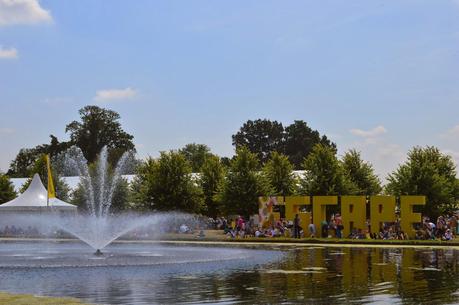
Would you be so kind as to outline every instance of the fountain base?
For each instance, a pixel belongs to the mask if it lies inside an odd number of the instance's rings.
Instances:
[[[101,251],[100,249],[97,249],[95,253],[93,254],[96,256],[103,256],[104,255]]]

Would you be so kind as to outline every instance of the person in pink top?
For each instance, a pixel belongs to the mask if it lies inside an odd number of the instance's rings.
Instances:
[[[336,237],[338,238],[342,238],[342,231],[344,227],[343,224],[342,218],[340,214],[338,212],[335,216],[336,233]]]
[[[244,229],[244,220],[241,215],[240,217],[239,215],[236,226],[237,228],[237,232],[238,232]]]

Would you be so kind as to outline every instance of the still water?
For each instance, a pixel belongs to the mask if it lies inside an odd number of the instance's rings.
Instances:
[[[105,249],[105,256],[100,258],[93,256],[90,249],[78,243],[9,243],[0,243],[0,291],[5,291],[56,296],[68,296],[80,298],[87,302],[102,304],[165,304],[172,303],[195,304],[209,303],[234,304],[298,303],[305,304],[388,304],[459,304],[459,286],[458,275],[459,251],[451,249],[373,248],[369,247],[307,247],[285,248],[269,247],[262,250],[238,247],[213,247],[147,244],[114,244]]]

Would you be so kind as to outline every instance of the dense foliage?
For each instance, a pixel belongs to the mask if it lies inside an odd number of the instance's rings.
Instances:
[[[291,161],[295,169],[304,169],[303,164],[305,158],[312,152],[313,148],[316,144],[321,144],[326,147],[336,150],[336,145],[329,140],[325,135],[321,136],[317,130],[314,130],[309,127],[305,121],[297,120],[293,123],[285,128],[284,139],[284,148],[283,152]]]
[[[219,157],[212,155],[207,156],[201,169],[200,184],[203,191],[204,196],[205,214],[214,217],[220,215],[220,207],[216,197],[220,185],[222,184],[225,177],[226,170]]]
[[[177,210],[187,212],[200,212],[203,208],[203,194],[201,189],[196,183],[193,178],[190,164],[181,153],[174,151],[162,152],[158,159],[149,158],[139,169],[139,173],[134,182],[133,188],[139,191],[135,198],[137,203],[140,208],[151,210],[164,211]]]
[[[233,145],[237,148],[244,146],[257,155],[258,159],[263,163],[267,162],[272,152],[276,152],[284,154],[287,156],[295,169],[302,169],[304,158],[308,156],[315,144],[322,144],[329,147],[336,148],[335,144],[329,141],[326,136],[321,136],[317,130],[312,130],[305,121],[298,120],[284,129],[282,123],[265,119],[259,119],[254,121],[248,120],[233,137]]]
[[[86,106],[79,111],[81,122],[77,121],[73,121],[67,125],[65,131],[69,133],[71,143],[79,147],[88,161],[88,163],[93,163],[104,146],[108,146],[113,165],[124,152],[134,150],[133,136],[127,133],[123,130],[119,121],[120,116],[117,112],[94,106]]]
[[[239,214],[247,216],[257,213],[258,209],[258,196],[265,195],[271,193],[269,185],[264,177],[260,172],[259,162],[256,155],[250,151],[245,147],[241,147],[236,152],[236,156],[231,162],[230,167],[217,195],[217,198],[221,204],[221,207],[224,214]]]
[[[278,195],[287,196],[293,194],[295,191],[297,182],[294,176],[293,171],[293,167],[288,158],[288,157],[277,152],[272,152],[271,157],[265,165],[263,171],[267,178],[272,188],[273,192],[271,195]]]
[[[263,120],[259,119],[254,121],[248,120],[240,129],[236,134],[232,136],[233,144],[236,148],[247,147],[251,152],[256,154],[258,158],[262,163],[266,162],[273,151],[283,151],[283,140],[284,128],[282,124],[276,121],[272,121],[265,119]]]
[[[179,150],[179,152],[183,154],[186,159],[190,164],[194,173],[200,172],[204,164],[207,157],[211,155],[209,147],[203,144],[202,144],[190,143],[192,144],[187,144],[186,146]]]
[[[300,181],[302,193],[308,195],[344,195],[356,193],[356,188],[346,175],[341,164],[336,155],[336,151],[331,147],[321,144],[316,144],[309,155],[305,160],[303,164],[306,171],[304,176]]]
[[[16,197],[16,193],[12,184],[8,176],[0,173],[0,204],[7,202],[15,198]]]
[[[424,208],[424,213],[432,217],[438,216],[440,213],[453,211],[457,209],[457,205],[459,198],[459,184],[456,175],[455,164],[450,156],[442,154],[436,147],[415,147],[409,152],[407,161],[396,170],[389,175],[386,190],[387,193],[397,195],[426,195],[426,205]]]
[[[374,195],[379,194],[382,190],[381,184],[379,179],[375,173],[371,164],[361,159],[360,153],[355,150],[350,150],[343,155],[342,163],[343,169],[345,174],[355,188],[354,194],[359,195]]]

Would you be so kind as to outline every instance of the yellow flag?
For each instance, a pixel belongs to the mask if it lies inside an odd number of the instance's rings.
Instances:
[[[51,169],[50,160],[49,155],[46,155],[47,168],[48,178],[48,198],[55,198],[55,190],[52,176]]]

